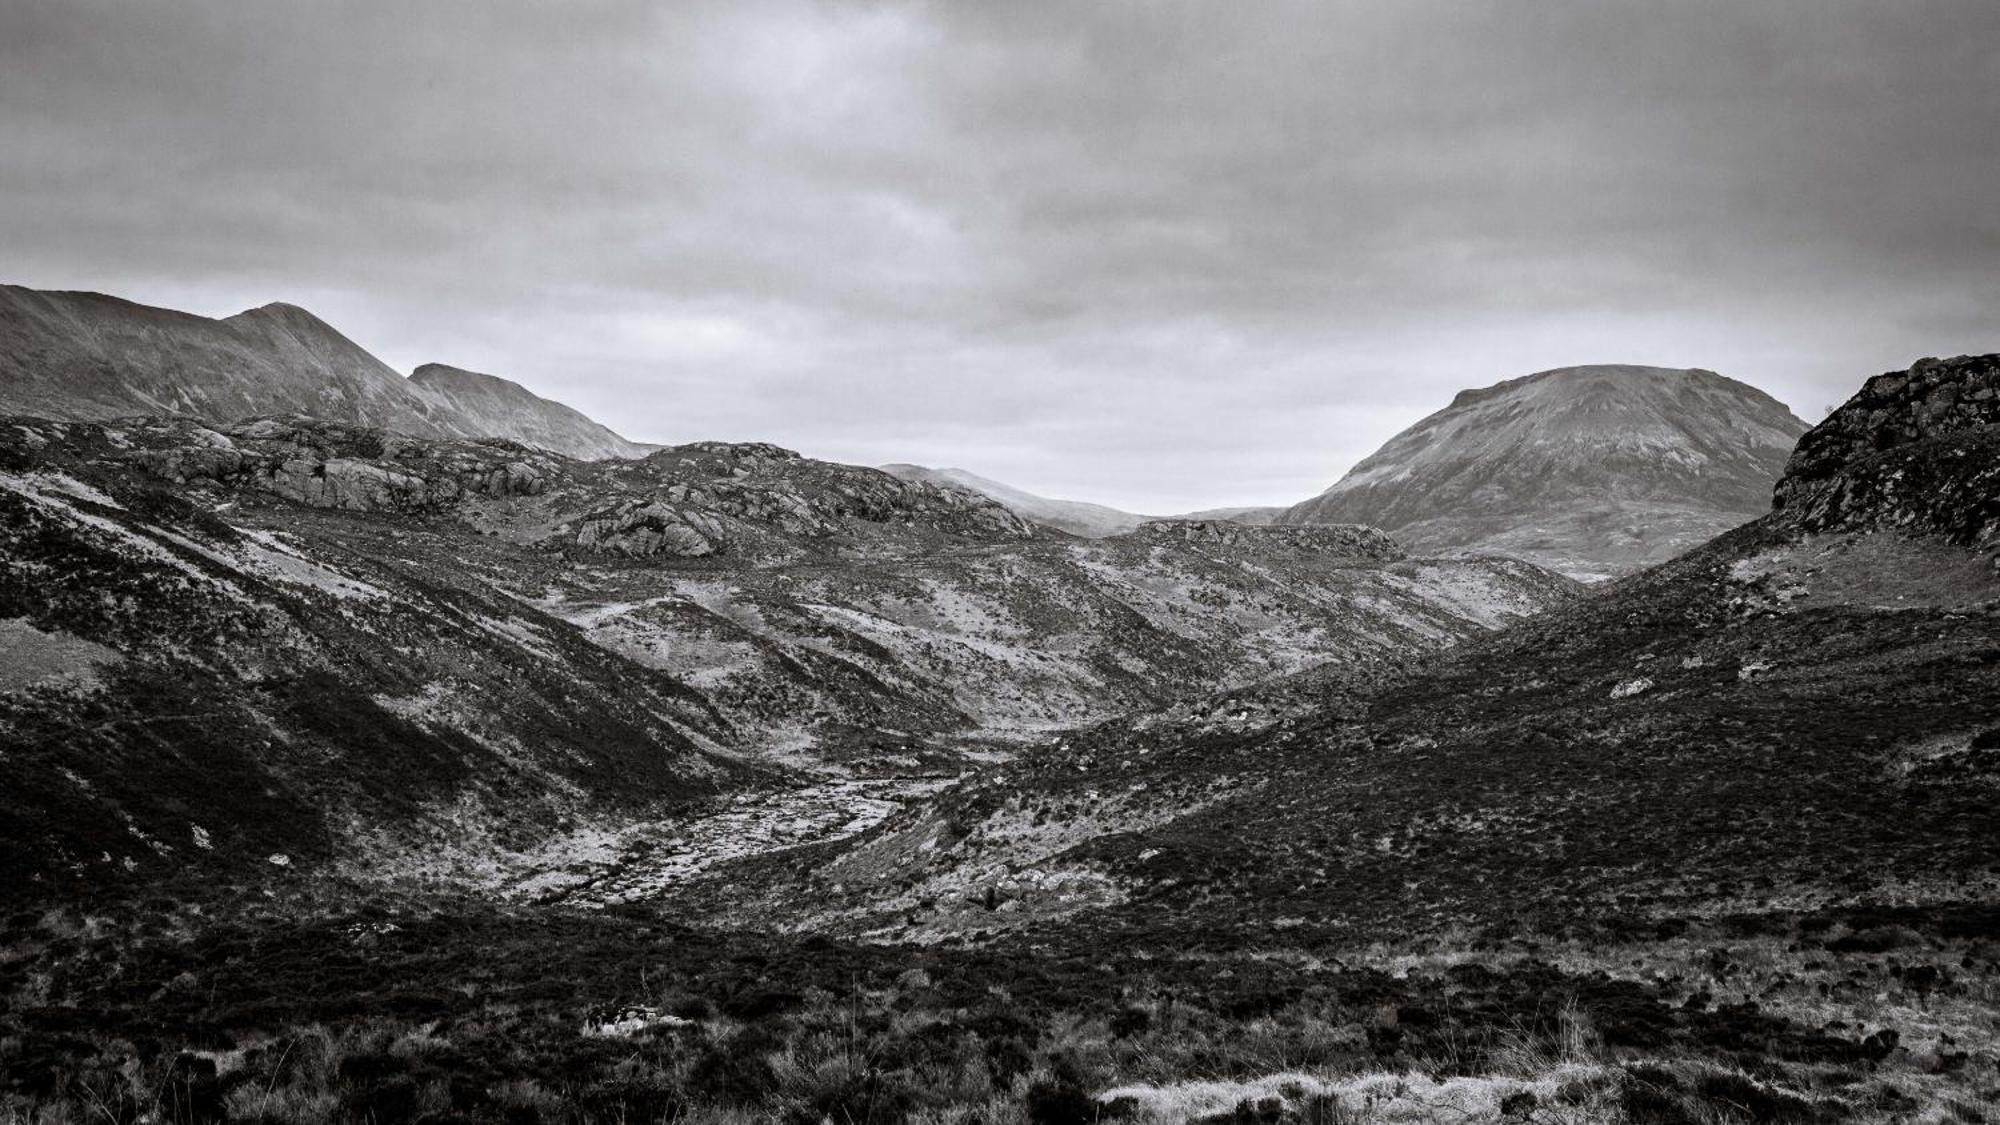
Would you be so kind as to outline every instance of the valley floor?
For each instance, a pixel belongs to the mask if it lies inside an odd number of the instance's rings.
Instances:
[[[908,803],[930,796],[951,783],[949,778],[934,777],[831,779],[802,786],[752,790],[731,796],[671,821],[637,820],[614,827],[582,828],[553,837],[533,850],[506,854],[504,861],[482,856],[461,873],[469,887],[506,900],[587,907],[649,902],[731,860],[776,856],[810,844],[836,843],[871,828]]]

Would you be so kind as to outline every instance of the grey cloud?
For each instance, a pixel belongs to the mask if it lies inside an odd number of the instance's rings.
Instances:
[[[1926,354],[1991,349],[1999,275],[2000,17],[1988,0],[1547,3],[809,3],[190,3],[0,0],[0,252],[8,281],[100,289],[219,314],[279,297],[312,306],[401,368],[435,359],[508,374],[646,439],[763,438],[846,459],[947,461],[1028,487],[1154,511],[1301,498],[1459,388],[1568,362],[1652,362],[1713,367],[1773,390],[1810,418],[1869,374]]]

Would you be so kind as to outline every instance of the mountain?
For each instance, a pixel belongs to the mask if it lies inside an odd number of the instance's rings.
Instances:
[[[1589,591],[1520,560],[1414,559],[1376,529],[1168,521],[1093,542],[1041,531],[980,496],[754,446],[696,444],[629,461],[578,463],[507,442],[421,441],[317,421],[0,423],[0,894],[23,901],[0,916],[0,1104],[19,1115],[127,1120],[738,1120],[1876,1122],[1978,1119],[1994,1098],[2000,807],[2000,355],[1927,362],[1877,379],[1798,444],[1770,512],[1664,564]],[[1101,701],[1159,699],[1153,707],[1037,730],[1052,682]]]
[[[1551,370],[1459,393],[1449,405],[1398,434],[1325,492],[1284,512],[1280,523],[1361,523],[1382,527],[1420,551],[1471,550],[1515,554],[1585,578],[1622,574],[1659,562],[1770,510],[1770,490],[1805,425],[1777,400],[1745,384],[1708,371],[1629,366],[1587,366]]]
[[[1092,930],[1184,942],[1227,933],[1230,944],[1356,942],[1454,932],[1573,934],[1677,932],[1695,918],[1812,909],[1826,917],[1880,900],[1935,912],[1993,900],[1992,841],[2000,837],[2000,355],[1931,360],[1876,379],[1802,440],[1777,488],[1778,509],[1661,566],[1387,676],[1267,682],[1175,716],[1114,720],[1035,750],[883,822],[771,901],[821,901],[815,927],[920,942],[1021,928],[1042,938],[1067,917]]]
[[[1251,524],[1270,524],[1282,509],[1266,507],[1239,507],[1204,510],[1171,517],[1140,515],[1089,502],[1049,499],[958,468],[937,469],[911,464],[884,465],[883,470],[906,480],[922,480],[967,488],[994,499],[1027,520],[1085,538],[1101,538],[1130,532],[1147,522],[1160,519],[1201,520],[1222,520]]]
[[[289,415],[208,426],[183,417],[69,423],[14,417],[0,432],[0,766],[0,845],[10,870],[53,880],[113,878],[283,853],[297,863],[352,872],[454,872],[487,885],[524,868],[508,849],[566,855],[571,833],[609,837],[679,824],[687,804],[814,779],[880,778],[968,768],[1043,732],[1327,663],[1358,671],[1445,646],[1576,596],[1572,582],[1516,560],[1413,560],[1381,533],[1344,527],[1255,528],[1204,522],[1150,524],[1131,535],[1085,542],[1041,531],[981,494],[810,459],[768,444],[692,443],[633,459],[577,460],[501,439],[431,439]],[[834,789],[814,816],[829,818],[856,794]]]
[[[0,285],[0,411],[58,419],[101,420],[130,415],[177,413],[217,422],[259,415],[297,413],[423,437],[505,437],[581,457],[630,456],[643,450],[575,412],[498,378],[435,368],[423,379],[406,379],[307,310],[277,302],[218,320],[92,293],[43,291]]]
[[[467,433],[504,437],[537,447],[585,459],[641,457],[657,447],[629,441],[571,407],[536,395],[520,385],[499,377],[435,363],[416,367],[408,382],[449,408]]]

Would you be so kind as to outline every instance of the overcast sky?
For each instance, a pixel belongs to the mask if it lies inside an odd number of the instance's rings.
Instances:
[[[1554,366],[1603,361],[1708,367],[1764,387],[1811,421],[1870,375],[1927,356],[2000,348],[2000,2],[1645,2],[865,3],[131,2],[0,0],[0,282],[101,291],[218,316],[280,298],[309,307],[402,371],[435,360],[509,376],[642,440],[760,439],[841,461],[953,464],[1039,492],[1157,512],[1303,499],[1459,389]]]

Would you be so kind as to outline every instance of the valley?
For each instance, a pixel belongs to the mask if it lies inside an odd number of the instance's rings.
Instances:
[[[1995,1087],[1995,744],[2000,735],[1997,359],[1967,356],[1881,377],[1799,443],[1767,513],[1630,577],[1589,586],[1516,556],[1418,553],[1372,526],[1176,518],[1087,539],[1032,521],[984,493],[743,443],[700,442],[592,462],[509,439],[429,438],[312,417],[8,419],[0,426],[1,843],[12,911],[0,953],[8,1111],[103,1103],[116,1119],[231,1120],[748,1120],[769,1108],[866,1120],[1199,1120],[1893,1121],[1915,1106],[1973,1106]]]
[[[1994,0],[1466,3],[1460,0],[1050,2],[0,0],[0,1125],[2000,1125],[2000,4]]]

